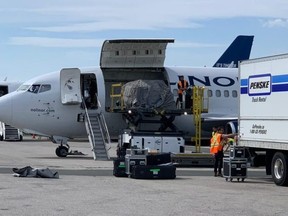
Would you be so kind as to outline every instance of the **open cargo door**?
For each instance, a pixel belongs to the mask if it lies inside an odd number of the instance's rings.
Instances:
[[[81,103],[82,99],[81,101],[80,81],[80,70],[77,68],[65,68],[60,71],[60,78],[61,98],[62,104],[77,104]]]
[[[104,41],[101,52],[100,63],[100,68],[155,68],[164,67],[164,63],[165,57],[166,47],[168,43],[174,43],[174,39],[120,39],[116,40],[108,40]]]

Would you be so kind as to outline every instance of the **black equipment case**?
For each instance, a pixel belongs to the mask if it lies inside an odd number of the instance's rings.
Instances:
[[[125,159],[125,166],[126,174],[130,175],[131,173],[132,167],[138,165],[145,166],[147,164],[146,161],[146,156],[145,154],[141,155],[130,155],[126,154]]]
[[[224,179],[225,177],[227,182],[229,178],[231,182],[233,179],[234,178],[238,180],[238,182],[241,178],[243,182],[246,177],[247,177],[247,159],[245,158],[233,158],[227,157],[223,158],[223,173]]]
[[[132,167],[130,178],[141,179],[175,179],[176,177],[176,167],[173,165],[153,165],[141,166],[137,165]]]
[[[245,147],[237,146],[233,145],[235,146],[231,146],[229,154],[229,157],[224,157],[223,160],[223,176],[228,182],[228,178],[231,182],[233,179],[233,178],[237,179],[239,182],[240,178],[243,182],[247,175],[247,158],[245,158]]]
[[[229,155],[231,159],[232,158],[245,158],[245,147],[237,146],[231,146]]]
[[[148,154],[146,158],[147,160],[147,165],[157,165],[162,164],[171,163],[171,153],[158,153],[156,154]]]
[[[116,177],[128,177],[128,175],[126,173],[125,162],[125,158],[118,158],[114,160],[113,161],[113,166],[114,164],[113,171],[113,175]]]

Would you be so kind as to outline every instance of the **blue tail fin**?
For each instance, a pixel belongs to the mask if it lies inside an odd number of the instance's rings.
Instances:
[[[218,60],[213,66],[214,67],[238,67],[238,62],[242,60],[246,60],[249,59],[253,41],[254,37],[255,36],[250,36],[240,35],[236,37],[236,38],[226,50]]]

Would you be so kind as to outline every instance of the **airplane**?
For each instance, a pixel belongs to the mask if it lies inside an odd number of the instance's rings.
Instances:
[[[7,81],[7,79],[6,77],[4,81],[0,81],[0,97],[13,91],[17,90],[17,88],[24,82],[14,81]]]
[[[132,109],[122,109],[122,101],[119,95],[123,85],[138,80],[163,81],[175,99],[177,96],[179,75],[183,75],[188,82],[190,86],[205,86],[209,100],[209,111],[202,114],[203,123],[202,128],[204,136],[211,136],[211,127],[237,118],[238,106],[238,94],[239,86],[237,68],[206,67],[202,68],[184,67],[164,67],[165,53],[168,43],[173,43],[175,39],[115,39],[104,41],[101,51],[100,67],[90,68],[64,68],[58,71],[39,76],[25,82],[16,91],[0,97],[0,120],[19,128],[28,129],[40,134],[45,134],[55,143],[60,145],[56,148],[56,155],[60,157],[66,157],[69,150],[68,139],[73,138],[87,137],[90,132],[85,127],[85,119],[89,118],[89,113],[97,113],[103,115],[111,137],[119,138],[119,131],[127,128],[129,124],[129,115],[131,111],[136,113],[134,119],[150,116],[157,118],[164,119],[164,124],[168,125],[169,130],[172,123],[186,138],[195,135],[195,126],[191,115],[182,115],[190,109],[179,110],[176,105],[165,110],[165,114],[155,117],[155,108],[139,112]],[[94,84],[96,97],[93,103],[88,91],[90,83]]]
[[[14,140],[22,141],[23,135],[22,131],[12,127],[10,125],[3,123],[5,122],[0,122],[0,141],[5,140]],[[7,77],[3,80],[5,81],[0,81],[0,97],[11,92],[15,91],[23,82],[13,81],[7,81]]]

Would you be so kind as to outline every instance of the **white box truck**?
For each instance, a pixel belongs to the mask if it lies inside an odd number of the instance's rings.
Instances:
[[[250,152],[262,151],[266,154],[262,161],[266,167],[266,173],[272,177],[276,185],[288,186],[288,110],[286,106],[288,106],[288,54],[282,55],[272,56],[242,61],[239,67],[239,77],[241,89],[239,103],[238,134],[239,136],[238,145],[247,147]]]

